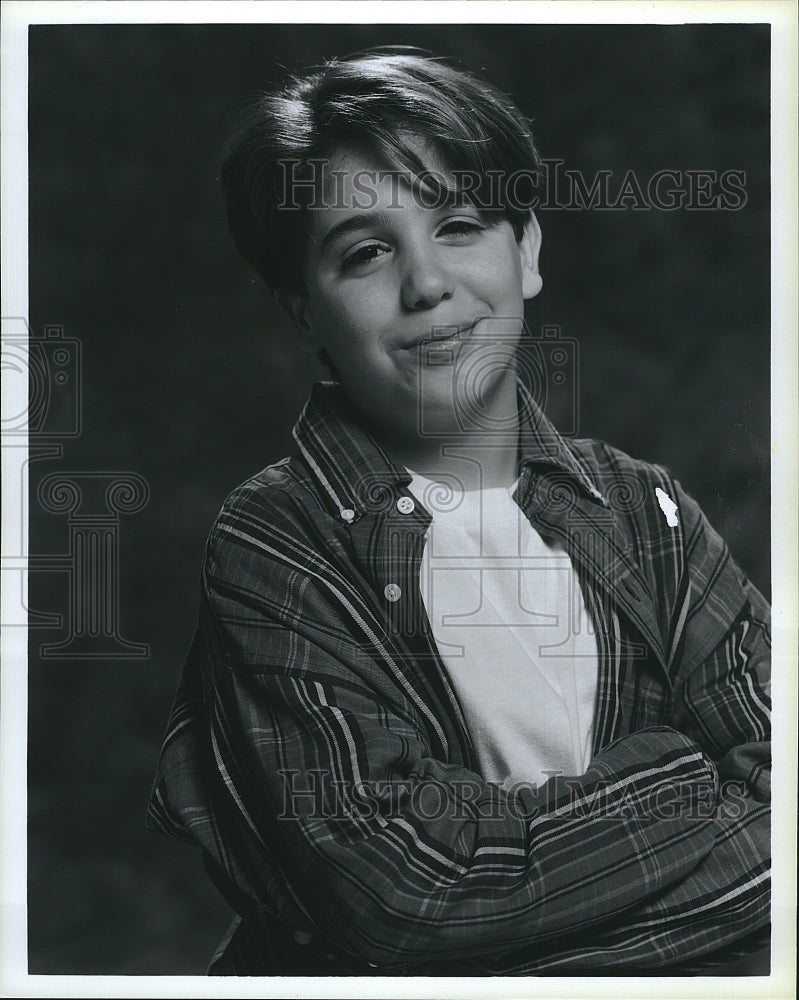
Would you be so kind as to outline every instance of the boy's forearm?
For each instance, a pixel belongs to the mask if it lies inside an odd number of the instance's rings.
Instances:
[[[686,876],[614,919],[586,930],[548,938],[532,947],[511,952],[485,964],[483,971],[495,974],[541,974],[590,972],[602,969],[668,970],[676,966],[707,965],[715,958],[720,964],[735,943],[749,940],[748,951],[762,947],[770,918],[770,809],[731,785],[722,787],[713,822],[714,846]]]

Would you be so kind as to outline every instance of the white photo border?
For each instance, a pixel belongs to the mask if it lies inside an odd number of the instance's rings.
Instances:
[[[303,2],[161,2],[157,0],[94,0],[90,2],[8,2],[2,4],[2,317],[28,316],[27,119],[27,31],[31,24],[154,23],[471,23],[608,24],[744,22],[772,25],[772,441],[772,532],[774,633],[775,757],[775,892],[771,976],[748,978],[642,978],[429,979],[355,978],[229,979],[198,976],[75,976],[27,974],[26,834],[27,644],[24,628],[3,629],[0,704],[0,836],[3,842],[0,857],[0,994],[18,997],[465,997],[652,997],[795,997],[797,614],[797,400],[799,396],[797,373],[797,23],[793,0],[722,2],[638,2],[634,0],[562,0],[462,2],[366,2],[307,0]],[[3,517],[3,547],[23,543],[28,528]],[[9,594],[2,591],[2,612],[7,611]],[[3,476],[4,491],[13,487],[11,477]],[[3,502],[4,514],[15,505]]]

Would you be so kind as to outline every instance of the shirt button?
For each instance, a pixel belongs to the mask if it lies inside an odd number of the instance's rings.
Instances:
[[[415,501],[409,496],[402,496],[397,500],[396,507],[399,512],[406,515],[412,513],[415,508]]]
[[[347,522],[351,522],[354,520],[355,514],[354,510],[348,508],[341,510],[340,515],[343,520]]]
[[[389,602],[394,603],[400,599],[401,595],[401,589],[397,584],[391,583],[384,588],[384,595]]]

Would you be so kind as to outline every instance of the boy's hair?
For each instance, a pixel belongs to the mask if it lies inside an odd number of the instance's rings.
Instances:
[[[468,172],[473,190],[469,197],[481,209],[493,210],[512,223],[518,240],[529,218],[532,199],[527,193],[537,182],[541,163],[529,122],[508,97],[478,77],[441,59],[419,51],[381,48],[326,62],[321,67],[293,77],[280,90],[261,96],[247,110],[232,133],[224,152],[221,175],[230,229],[239,251],[271,288],[302,292],[304,258],[307,240],[307,205],[292,209],[281,208],[302,194],[298,185],[287,198],[286,179],[308,180],[320,164],[346,146],[368,151],[392,168],[409,169],[415,177],[430,167],[419,157],[419,141],[431,147],[450,172]]]

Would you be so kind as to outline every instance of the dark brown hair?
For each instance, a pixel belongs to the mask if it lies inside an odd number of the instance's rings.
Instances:
[[[307,235],[306,205],[286,209],[285,182],[288,167],[294,180],[310,177],[315,165],[346,146],[367,150],[392,166],[400,166],[418,175],[429,169],[418,153],[419,139],[431,147],[451,172],[468,172],[479,181],[469,196],[481,207],[488,207],[510,221],[519,240],[529,216],[532,199],[519,194],[537,183],[541,164],[530,123],[507,96],[483,80],[441,58],[415,50],[373,49],[350,57],[331,59],[319,67],[291,77],[283,87],[256,100],[236,124],[224,153],[221,176],[231,233],[240,252],[270,287],[302,292],[302,274]],[[491,204],[480,199],[486,177],[491,181]],[[512,198],[507,179],[514,178]]]

